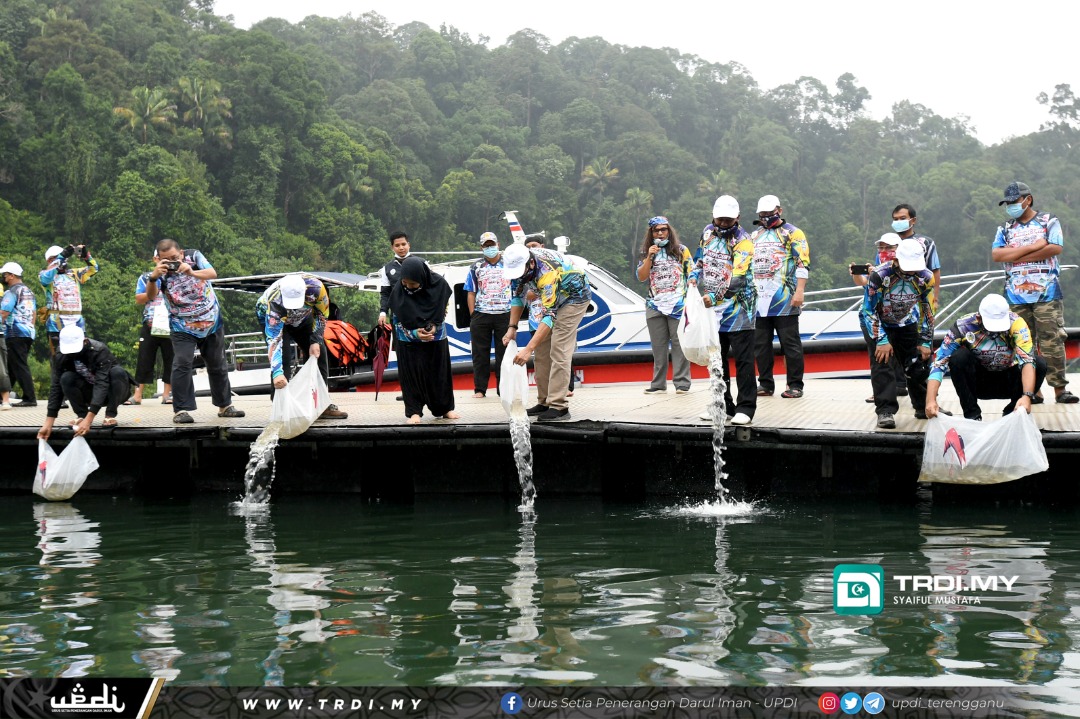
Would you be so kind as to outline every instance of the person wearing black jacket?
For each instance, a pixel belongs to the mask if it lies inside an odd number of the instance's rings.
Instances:
[[[390,300],[391,292],[400,280],[402,263],[410,256],[410,242],[406,233],[398,231],[390,234],[390,243],[395,257],[380,270],[379,276],[380,284],[380,307],[379,324],[390,326],[387,313],[390,308]]]
[[[69,325],[60,331],[58,350],[52,359],[52,376],[46,420],[37,434],[38,439],[48,439],[65,397],[81,420],[73,427],[76,436],[85,435],[102,407],[106,406],[106,417],[102,427],[116,427],[119,405],[131,396],[135,382],[104,343],[87,338],[83,329],[75,325]]]

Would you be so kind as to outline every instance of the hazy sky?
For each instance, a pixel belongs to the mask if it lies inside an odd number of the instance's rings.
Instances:
[[[396,26],[419,20],[437,30],[444,22],[478,40],[481,34],[490,38],[489,47],[501,46],[508,36],[521,29],[532,28],[556,44],[569,37],[600,36],[612,44],[674,48],[713,62],[739,62],[765,89],[791,82],[803,75],[815,77],[831,86],[842,73],[851,72],[873,97],[867,107],[872,118],[882,119],[897,100],[908,99],[947,117],[968,116],[980,140],[988,144],[1034,131],[1048,118],[1047,109],[1034,99],[1042,90],[1051,95],[1056,84],[1067,83],[1080,94],[1080,64],[1071,39],[1080,21],[1080,4],[1072,0],[1015,2],[954,0],[909,0],[891,4],[831,0],[815,3],[774,0],[747,2],[618,4],[593,0],[543,0],[521,3],[468,0],[458,3],[430,0],[305,0],[216,0],[215,13],[233,16],[237,26],[244,28],[268,16],[296,22],[311,14],[332,17],[376,11]]]

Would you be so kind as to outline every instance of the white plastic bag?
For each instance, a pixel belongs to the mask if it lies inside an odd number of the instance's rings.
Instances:
[[[69,499],[80,489],[88,475],[100,466],[84,437],[76,435],[58,457],[46,440],[39,440],[39,457],[33,485],[33,492],[46,499],[55,501]]]
[[[719,343],[715,316],[705,305],[702,297],[695,287],[689,287],[685,299],[683,316],[679,322],[677,334],[682,351],[688,360],[699,365],[708,366],[710,356],[719,349]]]
[[[525,365],[518,365],[514,363],[514,358],[519,351],[516,341],[510,341],[506,347],[500,370],[499,393],[502,404],[507,414],[511,416],[515,402],[521,403],[522,412],[527,405],[528,389],[528,373]]]
[[[151,325],[151,335],[156,336],[169,336],[171,332],[170,325],[169,311],[163,300],[154,308]]]
[[[1009,481],[1048,470],[1049,466],[1041,434],[1032,417],[1025,410],[1020,409],[994,422],[984,422],[940,415],[928,421],[924,444],[922,467],[919,481],[966,484],[995,484]]]
[[[330,403],[329,394],[326,383],[319,372],[318,359],[314,357],[309,358],[284,389],[276,390],[273,402],[270,422],[280,421],[282,425],[279,437],[283,439],[289,439],[304,433],[310,426],[326,409]]]

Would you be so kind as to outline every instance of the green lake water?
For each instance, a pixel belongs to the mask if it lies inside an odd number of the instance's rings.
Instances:
[[[184,685],[576,685],[1001,684],[1046,687],[1073,706],[1080,681],[1080,531],[1076,512],[1032,506],[888,506],[844,500],[829,504],[761,504],[745,517],[698,516],[689,504],[624,505],[590,499],[545,501],[541,489],[534,516],[523,517],[512,502],[426,497],[411,505],[368,503],[346,496],[276,497],[267,512],[244,514],[223,495],[169,501],[81,494],[70,503],[47,503],[28,496],[6,496],[0,504],[0,677],[162,677]],[[833,567],[841,563],[880,564],[887,575],[1016,576],[1010,590],[979,592],[981,604],[894,604],[894,583],[879,615],[838,615],[833,608]]]

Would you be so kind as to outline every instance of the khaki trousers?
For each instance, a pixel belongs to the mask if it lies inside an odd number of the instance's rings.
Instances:
[[[534,366],[539,404],[559,410],[568,408],[567,396],[572,358],[576,343],[577,329],[588,309],[589,303],[565,304],[557,310],[553,328],[544,342],[534,349]]]

